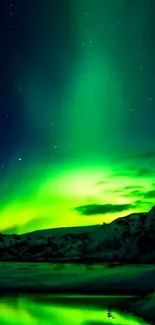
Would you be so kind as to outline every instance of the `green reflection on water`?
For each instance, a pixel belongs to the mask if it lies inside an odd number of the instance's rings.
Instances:
[[[108,312],[107,308],[98,308],[89,304],[80,305],[76,302],[77,303],[73,305],[68,299],[68,304],[58,303],[57,299],[54,301],[46,300],[39,301],[33,300],[29,297],[19,297],[15,299],[0,299],[0,325],[94,325],[98,324],[129,325],[149,325],[146,322],[129,313],[122,313],[111,309],[110,317],[108,317]]]

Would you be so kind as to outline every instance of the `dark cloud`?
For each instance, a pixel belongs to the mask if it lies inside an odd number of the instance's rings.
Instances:
[[[128,196],[132,196],[132,195],[140,197],[138,196],[144,196],[144,192],[142,192],[138,190],[133,190],[135,191],[130,191],[128,195]]]
[[[139,213],[140,211],[141,213],[141,209],[144,207],[144,203],[146,206],[147,204],[150,209],[150,204],[149,200],[148,202],[144,200],[144,197],[140,198],[142,199],[138,199],[131,204],[131,208],[134,209],[140,209]],[[145,208],[145,211],[142,212],[147,212]]]
[[[120,212],[127,211],[134,208],[141,208],[143,205],[144,201],[142,200],[136,200],[136,201],[130,204],[115,205],[111,204],[100,205],[96,204],[81,206],[74,208],[82,215],[89,216],[93,215],[104,214]],[[150,202],[147,203],[150,204]]]
[[[150,199],[154,198],[155,200],[155,190],[151,190],[147,192],[144,196],[144,198],[152,198]]]
[[[145,160],[155,158],[155,151],[147,151],[149,152],[141,153],[140,153],[136,155],[131,157],[132,159]],[[128,158],[129,160],[129,157]]]
[[[139,177],[147,175],[151,175],[155,173],[155,170],[151,168],[145,167],[141,167],[136,165],[138,164],[130,164],[132,165],[127,166],[126,175],[128,175],[132,177]]]
[[[142,200],[138,199],[140,200],[136,200],[132,205],[132,207],[137,208],[141,206],[143,206],[144,202],[142,198]]]
[[[118,171],[111,174],[111,177],[122,177],[126,176],[131,177],[139,177],[147,175],[151,175],[155,173],[155,169],[153,169],[145,167],[138,167],[137,164],[132,164],[128,166],[126,166],[126,170],[122,172]]]
[[[145,194],[145,189],[142,187],[134,186],[136,187],[132,186],[134,187],[128,186],[130,187],[124,187],[123,189],[123,187],[119,189],[116,189],[115,191],[115,189],[111,192],[116,193],[122,195],[124,196],[122,197],[133,197],[131,196],[138,197],[143,197]],[[109,189],[109,190],[104,192],[108,193],[109,192],[110,194],[111,190]]]
[[[102,205],[96,204],[89,204],[91,205],[80,206],[75,208],[76,212],[77,211],[82,215],[91,215],[104,214],[120,212],[124,211],[129,210],[132,208],[132,204],[122,204],[118,205],[108,204],[100,204]]]
[[[134,196],[139,197],[144,196],[145,192],[145,189],[142,187],[134,186],[136,187],[132,186],[134,187],[125,187],[124,190],[125,193],[123,193],[123,196],[127,197]]]
[[[141,167],[136,165],[138,164],[132,164],[127,167],[127,171],[134,172],[134,174],[137,174],[134,176],[138,175],[136,176],[141,176],[151,174],[155,172],[155,170],[151,168],[145,167]]]
[[[155,158],[155,151],[149,151],[151,152],[147,152],[143,154],[140,154],[135,158],[142,159]]]
[[[134,186],[127,186],[122,189],[127,190],[139,190],[140,193],[140,190],[143,190],[143,187],[141,186],[136,185]]]
[[[104,181],[101,181],[97,182],[97,185],[105,185],[107,183]]]
[[[137,171],[137,176],[151,175],[152,174],[155,172],[153,169],[147,168],[142,168],[138,170]]]
[[[148,199],[151,198],[149,199],[155,198],[155,191],[154,189],[147,191],[144,192],[144,188],[143,191],[136,190],[128,192],[128,193],[123,195],[126,197],[133,197],[131,196],[139,198],[141,198],[143,201],[144,204],[144,199]]]
[[[118,163],[122,163],[122,162],[126,164],[128,161],[129,163],[129,161],[134,163],[135,162],[139,163],[139,160],[146,162],[148,160],[150,163],[150,160],[154,160],[155,158],[155,151],[148,151],[150,152],[141,153],[133,155],[127,155],[129,154],[121,156],[118,162]],[[119,169],[114,169],[114,174],[115,172],[115,171],[119,173]]]

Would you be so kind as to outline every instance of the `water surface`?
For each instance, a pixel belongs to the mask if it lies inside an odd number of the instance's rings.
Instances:
[[[125,310],[126,300],[130,303],[133,298],[125,297],[119,297],[115,296],[111,297],[101,296],[100,297],[94,296],[79,296],[75,295],[71,296],[57,295],[34,295],[29,296],[23,295],[24,296],[8,297],[2,297],[0,300],[0,324],[3,325],[75,325],[99,325],[103,324],[132,325],[148,325],[148,323]]]

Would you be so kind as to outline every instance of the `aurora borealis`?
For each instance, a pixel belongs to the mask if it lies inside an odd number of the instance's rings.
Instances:
[[[109,222],[119,216],[123,216],[132,212],[149,210],[155,201],[155,84],[154,61],[154,21],[155,3],[151,0],[45,0],[41,1],[33,0],[22,1],[18,0],[3,1],[1,13],[1,51],[0,62],[1,66],[0,113],[0,232],[21,233],[37,229],[65,226],[88,225]]]

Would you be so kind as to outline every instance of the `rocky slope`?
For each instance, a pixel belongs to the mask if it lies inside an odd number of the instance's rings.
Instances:
[[[35,261],[39,262],[44,261],[60,261],[81,262],[85,261],[104,262],[142,263],[155,263],[155,206],[147,213],[137,213],[129,215],[123,218],[119,218],[108,224],[98,225],[94,226],[80,227],[61,228],[42,230],[20,235],[10,235],[0,234],[0,261]]]

